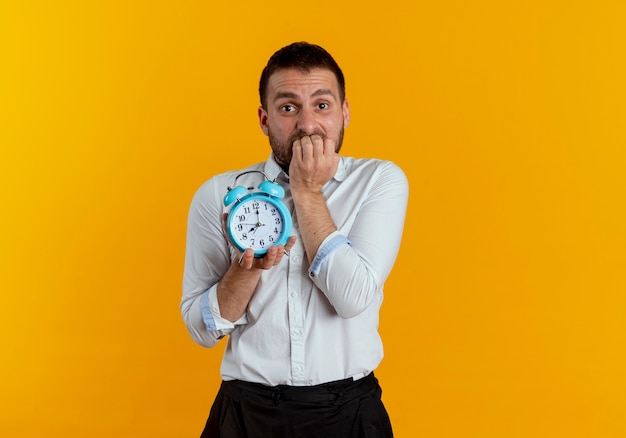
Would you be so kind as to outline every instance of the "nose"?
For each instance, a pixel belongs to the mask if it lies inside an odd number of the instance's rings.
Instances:
[[[313,111],[309,109],[304,108],[299,111],[297,126],[298,130],[306,134],[307,135],[311,135],[315,132],[317,127],[317,123]]]

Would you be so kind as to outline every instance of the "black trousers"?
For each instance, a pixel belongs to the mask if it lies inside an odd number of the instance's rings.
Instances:
[[[278,386],[274,387],[238,381],[223,381],[212,408],[201,438],[391,438],[393,434],[389,418],[381,399],[382,391],[373,373],[355,382],[351,379],[308,387]]]

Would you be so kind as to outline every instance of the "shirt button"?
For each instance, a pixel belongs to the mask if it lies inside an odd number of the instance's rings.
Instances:
[[[295,291],[292,291],[291,290],[290,295],[292,298],[296,298],[298,295],[299,294]]]
[[[293,256],[292,259],[293,262],[296,263],[300,263],[301,259],[301,257],[297,256]]]

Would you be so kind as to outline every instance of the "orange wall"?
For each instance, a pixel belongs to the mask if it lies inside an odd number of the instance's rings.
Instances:
[[[383,8],[354,1],[282,2],[138,1],[60,2],[3,2],[0,8],[0,198],[2,224],[0,240],[0,429],[6,437],[34,437],[46,432],[58,437],[197,437],[219,384],[220,347],[211,352],[191,343],[178,312],[187,208],[194,190],[212,174],[265,159],[270,149],[256,122],[258,74],[272,51],[295,40],[307,40],[327,47],[345,69],[352,114],[344,148],[345,154],[392,159],[404,168],[410,180],[411,194],[403,247],[386,289],[381,328],[387,355],[378,372],[397,437],[626,437],[626,255],[625,11],[622,1],[390,1]]]

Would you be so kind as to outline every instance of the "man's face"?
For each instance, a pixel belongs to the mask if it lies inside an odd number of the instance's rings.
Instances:
[[[284,167],[288,167],[291,161],[293,142],[301,137],[316,134],[336,141],[338,153],[342,143],[344,127],[348,125],[350,117],[348,101],[341,102],[338,85],[335,75],[328,69],[315,68],[306,73],[296,69],[287,69],[279,70],[270,76],[267,89],[267,109],[259,108],[258,112],[261,128],[268,137],[277,163]]]

